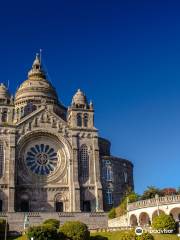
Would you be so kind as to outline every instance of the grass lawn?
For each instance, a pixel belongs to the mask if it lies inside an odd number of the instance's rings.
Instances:
[[[119,240],[119,232],[112,232],[110,233],[94,233],[90,235],[93,236],[100,236],[105,237],[109,240]],[[156,234],[154,235],[153,235],[155,239],[156,240],[178,240],[178,239],[180,240],[180,237],[179,239],[176,235],[172,234]]]
[[[108,233],[95,233],[91,234],[92,238],[94,236],[98,236],[105,237],[109,240],[119,240],[119,232],[110,232],[112,233],[106,232]],[[176,235],[168,234],[156,234],[155,236],[154,234],[155,240],[180,240],[180,237],[179,239]],[[24,236],[17,238],[8,238],[8,240],[26,240],[28,239]],[[100,237],[99,240],[101,240]]]
[[[27,240],[26,236],[22,236],[23,237],[13,238],[15,237],[10,237],[6,240]]]

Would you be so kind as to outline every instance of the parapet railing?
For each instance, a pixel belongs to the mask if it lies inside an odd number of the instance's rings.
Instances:
[[[132,203],[128,204],[128,210],[130,211],[142,208],[149,207],[157,206],[157,204],[160,205],[166,205],[176,203],[180,203],[180,195],[174,195],[170,196],[167,196],[155,198],[144,200],[139,201]]]
[[[18,215],[16,214],[23,215],[27,215],[29,217],[40,217],[44,215],[51,214],[53,216],[59,215],[57,216],[62,217],[77,217],[79,215],[87,217],[104,217],[108,215],[104,212],[15,212],[11,213],[7,212],[0,212],[0,218],[3,217],[7,217],[8,215],[13,214]]]

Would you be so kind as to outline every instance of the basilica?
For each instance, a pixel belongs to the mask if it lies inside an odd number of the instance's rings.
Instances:
[[[48,80],[42,66],[40,57],[37,55],[25,81],[20,86],[14,96],[10,94],[8,88],[2,82],[0,85],[0,212],[100,212],[107,211],[118,204],[128,189],[133,189],[133,164],[128,160],[112,156],[110,149],[111,145],[109,141],[100,137],[94,123],[94,108],[93,103],[88,101],[85,95],[81,90],[77,90],[72,99],[72,103],[67,107],[62,104],[57,95],[56,90]]]

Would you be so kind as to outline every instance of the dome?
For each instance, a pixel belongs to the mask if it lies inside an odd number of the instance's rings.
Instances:
[[[87,100],[85,95],[79,88],[78,90],[74,96],[72,101],[72,105],[83,106],[87,105]]]
[[[0,83],[0,99],[6,100],[4,99],[10,99],[10,95],[8,90],[4,84],[2,83]]]
[[[42,68],[41,61],[39,55],[37,54],[32,66],[32,68],[28,73],[28,79],[22,83],[16,93],[15,98],[15,104],[18,104],[24,102],[28,102],[32,101],[37,102],[45,101],[49,102],[58,103],[58,97],[56,91],[50,82],[46,79],[46,75]]]

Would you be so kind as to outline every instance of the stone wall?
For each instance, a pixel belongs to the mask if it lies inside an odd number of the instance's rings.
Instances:
[[[123,216],[112,219],[109,219],[108,222],[108,227],[111,228],[116,228],[127,227],[127,217],[128,216],[124,215]]]
[[[40,224],[47,219],[53,218],[54,219],[60,220],[60,225],[62,225],[67,221],[80,221],[88,225],[89,229],[96,229],[103,228],[103,229],[108,227],[108,221],[107,214],[103,213],[54,213],[56,212],[48,213],[42,213],[36,212],[38,213],[32,212],[34,213],[27,213],[29,221],[30,226],[36,225]],[[25,214],[23,213],[1,213],[0,218],[1,219],[7,219],[7,220],[9,224],[9,230],[12,231],[22,232],[24,229],[24,218]]]

